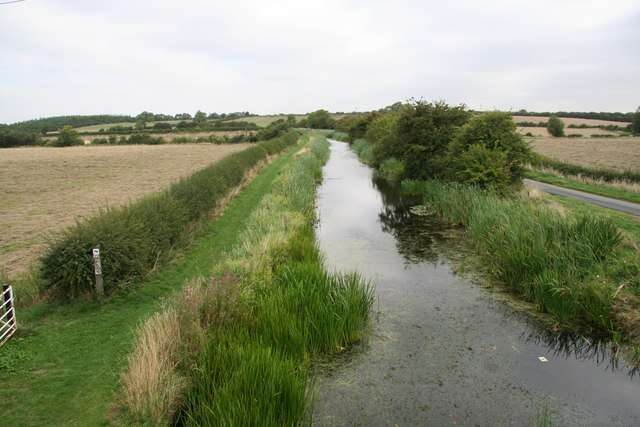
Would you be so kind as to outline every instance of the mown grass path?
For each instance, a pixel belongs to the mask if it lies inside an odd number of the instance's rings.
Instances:
[[[4,426],[37,426],[41,425],[88,426],[108,424],[109,409],[116,396],[120,374],[133,341],[135,328],[140,321],[158,309],[163,299],[182,287],[188,279],[209,274],[214,266],[237,241],[240,231],[245,228],[249,215],[269,190],[273,181],[298,147],[294,146],[270,164],[229,204],[220,218],[204,226],[193,243],[183,251],[181,256],[132,290],[111,298],[102,304],[84,302],[65,306],[46,305],[18,312],[18,318],[23,328],[22,334],[0,350],[0,424]]]

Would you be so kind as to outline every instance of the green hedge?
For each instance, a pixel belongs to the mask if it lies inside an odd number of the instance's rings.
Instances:
[[[258,144],[243,151],[231,155],[174,184],[165,191],[148,196],[127,206],[106,210],[65,230],[60,238],[50,244],[42,259],[42,274],[46,288],[68,298],[74,298],[92,292],[94,284],[91,253],[93,248],[100,246],[105,290],[109,293],[118,286],[139,277],[148,271],[160,260],[166,259],[167,252],[179,241],[188,225],[210,212],[231,189],[240,184],[246,172],[266,157],[277,153],[294,144],[298,138],[298,133],[289,132],[281,137]]]

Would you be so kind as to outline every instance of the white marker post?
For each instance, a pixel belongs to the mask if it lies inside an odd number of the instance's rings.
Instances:
[[[93,261],[94,267],[95,281],[96,291],[98,298],[102,298],[104,295],[104,290],[102,273],[102,269],[100,255],[100,248],[93,248]]]

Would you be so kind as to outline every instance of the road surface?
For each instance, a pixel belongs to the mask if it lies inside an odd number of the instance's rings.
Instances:
[[[638,216],[640,216],[640,204],[630,202],[602,196],[576,190],[566,188],[541,182],[528,179],[524,179],[525,186],[536,189],[554,195],[566,196],[603,207]]]

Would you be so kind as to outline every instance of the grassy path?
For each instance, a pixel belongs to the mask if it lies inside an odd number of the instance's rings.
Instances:
[[[294,146],[263,170],[229,205],[221,217],[204,228],[192,245],[185,249],[182,256],[150,277],[143,286],[112,298],[104,304],[82,303],[63,306],[43,306],[19,312],[18,317],[22,327],[22,334],[0,350],[0,410],[3,426],[37,426],[41,425],[90,426],[107,424],[109,408],[116,396],[118,381],[134,336],[134,327],[143,319],[158,309],[162,300],[180,287],[190,278],[208,274],[213,267],[237,241],[240,231],[246,227],[249,215],[269,190],[273,181],[296,150]]]

